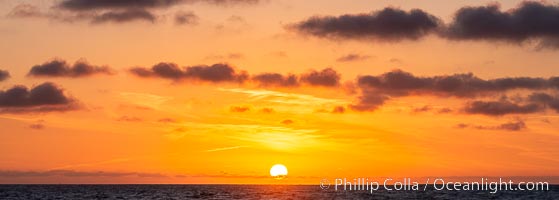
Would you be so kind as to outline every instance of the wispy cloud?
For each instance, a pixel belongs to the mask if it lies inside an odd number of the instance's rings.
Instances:
[[[218,148],[205,150],[204,152],[215,152],[222,151],[233,150],[247,147],[249,146],[231,146],[233,147],[228,147]]]

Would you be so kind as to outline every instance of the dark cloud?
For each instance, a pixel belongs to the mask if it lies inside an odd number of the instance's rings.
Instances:
[[[9,72],[5,70],[0,70],[0,82],[1,82],[10,78],[11,77]]]
[[[140,8],[166,8],[170,7],[184,3],[206,3],[216,5],[226,5],[249,4],[256,4],[261,0],[63,0],[56,6],[63,9],[78,11],[90,10],[111,9],[117,9]]]
[[[250,111],[250,108],[245,106],[232,106],[230,109],[231,112],[237,112],[241,113],[245,112]]]
[[[430,107],[432,106],[427,105],[420,107],[416,107],[412,109],[412,112],[416,113],[427,112],[432,110],[434,108]]]
[[[47,82],[29,89],[24,86],[16,86],[4,91],[0,91],[0,112],[11,112],[15,113],[22,112],[39,112],[60,111],[64,111],[76,108],[75,100],[65,95],[64,91],[53,83]]]
[[[198,23],[199,19],[199,17],[192,12],[180,11],[176,13],[175,12],[174,20],[176,25],[194,25]]]
[[[276,73],[264,73],[253,76],[252,79],[255,81],[261,86],[266,87],[274,86],[279,87],[294,87],[299,85],[299,78],[295,75],[292,74],[284,75]]]
[[[449,108],[442,108],[438,110],[438,113],[451,113],[453,110]]]
[[[106,66],[98,66],[92,65],[84,61],[78,61],[71,65],[65,61],[61,60],[51,60],[53,61],[46,62],[42,64],[33,66],[29,72],[27,76],[44,77],[73,77],[73,78],[89,76],[96,74],[113,74],[112,70]]]
[[[530,102],[536,103],[543,104],[543,106],[549,107],[557,112],[559,112],[559,97],[550,95],[545,93],[533,93],[528,97]]]
[[[299,75],[290,74],[284,75],[277,73],[264,73],[252,76],[252,80],[264,87],[295,87],[300,86],[301,83],[307,84],[313,86],[318,86],[331,87],[338,86],[341,78],[340,74],[331,68],[327,68],[320,71],[315,70],[311,70],[310,72]]]
[[[532,103],[524,104],[519,104],[511,102],[506,100],[500,101],[474,101],[468,104],[465,109],[465,113],[475,114],[479,114],[497,116],[508,114],[526,114],[538,112],[543,110],[543,107],[537,104]]]
[[[181,68],[177,64],[173,63],[159,63],[150,68],[144,68],[138,67],[130,69],[131,73],[141,77],[156,77],[175,80],[179,80],[188,79],[211,82],[237,82],[241,83],[245,81],[248,77],[247,73],[242,71],[240,72],[236,71],[233,67],[227,64],[215,64],[210,66],[206,65],[190,66]]]
[[[441,25],[440,20],[436,17],[419,9],[415,9],[408,11],[401,10],[397,8],[385,8],[382,10],[366,14],[349,14],[338,16],[315,16],[303,21],[288,26],[288,29],[304,34],[320,37],[339,39],[368,39],[397,41],[406,39],[411,40],[416,40],[428,34],[437,30]]]
[[[302,74],[300,78],[301,82],[309,84],[315,86],[320,86],[331,87],[338,86],[341,78],[340,74],[334,70],[330,68],[327,68],[320,71],[313,70],[308,73],[304,74]]]
[[[372,57],[367,55],[353,54],[347,54],[347,55],[340,57],[335,61],[342,62],[350,62],[357,61],[366,60]]]
[[[134,21],[145,21],[154,23],[156,21],[157,17],[157,16],[149,11],[148,11],[144,9],[125,9],[127,10],[117,11],[108,11],[94,17],[91,21],[91,23],[97,24],[102,23],[112,22],[117,23],[122,23]]]
[[[184,2],[184,0],[64,0],[59,3],[58,7],[65,9],[72,10],[79,10],[77,11],[85,10],[108,9],[113,9],[142,8],[155,8],[168,7],[176,5],[180,3]]]
[[[482,130],[499,130],[516,131],[520,131],[526,129],[527,127],[524,121],[520,120],[517,120],[517,121],[505,123],[495,126],[488,126],[474,125],[461,123],[457,125],[456,124],[456,128],[464,129],[465,128],[472,128]]]
[[[551,44],[545,40],[550,39],[557,41],[559,38],[559,7],[555,5],[542,3],[535,1],[525,1],[516,8],[508,11],[501,11],[500,6],[495,4],[486,6],[474,7],[465,7],[458,10],[455,15],[453,20],[443,34],[446,37],[455,40],[479,40],[502,41],[519,43],[534,39],[542,39],[541,43],[549,45]],[[559,47],[558,43],[553,44],[553,46]]]
[[[541,78],[521,77],[503,78],[484,80],[471,74],[459,74],[438,76],[426,77],[419,77],[407,72],[399,70],[395,70],[384,74],[376,76],[362,76],[358,78],[357,83],[361,91],[361,96],[358,104],[352,106],[358,110],[374,110],[391,98],[395,97],[413,95],[430,95],[446,97],[470,98],[509,91],[516,89],[539,90],[557,88],[555,83],[556,77],[547,79]]]

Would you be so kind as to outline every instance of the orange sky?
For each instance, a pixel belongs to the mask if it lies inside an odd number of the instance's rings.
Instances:
[[[335,16],[383,10],[387,7],[408,11],[416,7],[449,24],[457,10],[465,6],[488,6],[495,1],[470,1],[466,4],[456,1],[329,1],[267,0],[225,4],[196,2],[146,9],[155,16],[154,20],[113,21],[93,23],[96,18],[81,18],[76,15],[88,12],[56,7],[58,0],[24,1],[4,0],[0,5],[0,69],[9,72],[10,77],[0,83],[0,183],[196,183],[317,184],[321,178],[354,177],[536,176],[545,177],[558,176],[559,152],[559,109],[553,110],[553,103],[538,104],[534,110],[497,114],[469,111],[466,106],[475,101],[509,102],[528,105],[530,93],[541,92],[557,98],[559,85],[535,89],[529,88],[494,90],[465,97],[435,88],[401,89],[405,94],[386,88],[373,88],[371,95],[386,95],[390,98],[374,109],[360,110],[353,106],[364,104],[360,99],[368,94],[367,87],[359,84],[358,78],[367,75],[384,78],[384,74],[399,68],[426,82],[430,77],[469,73],[487,82],[501,78],[528,77],[546,79],[559,75],[557,49],[538,49],[530,42],[540,39],[538,34],[522,42],[473,40],[451,40],[433,33],[420,38],[389,41],[379,38],[333,38],[301,33],[288,28],[313,16]],[[46,82],[52,82],[70,102],[63,110],[32,102],[17,106],[2,101],[8,90],[18,85],[31,89]],[[185,67],[176,78],[164,77],[151,69],[160,62],[175,63],[180,67],[207,66],[224,62],[233,69],[238,80],[215,81],[203,79],[204,74],[190,75]],[[30,69],[54,60],[66,61],[69,68],[77,61],[108,68],[110,72],[100,72],[90,75],[32,75]],[[262,73],[293,74],[299,82],[298,86],[266,85],[253,78]],[[339,78],[334,85],[324,85],[323,80],[313,82],[312,75],[328,68],[334,69]],[[288,179],[276,180],[269,177],[269,168],[278,162],[288,167]],[[180,12],[195,14],[194,23],[177,24],[174,17]],[[500,1],[502,12],[521,6],[521,1]],[[29,5],[24,11],[35,14],[26,16],[13,14],[16,6]],[[151,75],[143,78],[129,69],[146,69]],[[357,59],[341,60],[349,55],[357,55]],[[111,7],[92,12],[111,12]],[[548,0],[547,6],[555,6],[558,2]]]

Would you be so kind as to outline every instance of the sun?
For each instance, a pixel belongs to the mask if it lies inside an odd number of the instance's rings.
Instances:
[[[270,170],[270,174],[272,177],[280,179],[286,177],[288,173],[288,171],[286,167],[284,165],[280,164],[276,164],[272,166]]]

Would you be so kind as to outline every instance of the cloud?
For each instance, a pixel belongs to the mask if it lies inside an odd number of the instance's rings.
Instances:
[[[89,76],[97,74],[106,74],[110,75],[114,72],[107,66],[98,66],[92,65],[82,60],[77,61],[72,66],[63,60],[53,60],[37,65],[33,66],[28,73],[28,76],[41,77],[70,77],[74,78],[83,77]]]
[[[158,120],[158,122],[163,123],[174,123],[178,122],[178,120],[171,118],[162,118]]]
[[[121,23],[135,21],[146,21],[150,22],[155,23],[157,16],[154,14],[144,9],[125,9],[127,10],[117,11],[111,11],[105,12],[92,18],[91,23],[97,24],[111,22],[117,23]]]
[[[28,18],[45,17],[45,14],[41,12],[39,8],[35,6],[30,4],[23,3],[14,7],[7,15],[7,17],[14,18]]]
[[[460,74],[424,77],[416,76],[410,73],[399,70],[395,70],[376,76],[367,75],[358,77],[357,84],[361,94],[358,98],[357,103],[349,106],[353,109],[360,111],[372,111],[376,109],[387,101],[393,98],[414,95],[428,95],[442,97],[473,98],[490,95],[499,94],[509,91],[518,89],[531,90],[559,89],[558,85],[557,77],[548,78],[518,77],[510,77],[485,80],[477,77],[472,74]],[[466,109],[467,113],[474,113],[494,115],[500,115],[512,113],[528,113],[540,111],[540,106],[534,104],[520,105],[504,102],[487,102],[477,101],[468,105]]]
[[[65,0],[61,2],[56,6],[63,9],[79,11],[87,10],[108,9],[116,9],[139,8],[161,8],[173,6],[178,4],[184,2],[184,0]]]
[[[210,66],[206,65],[190,66],[181,68],[177,64],[173,63],[160,63],[155,65],[150,68],[146,68],[138,67],[130,69],[131,73],[141,77],[156,77],[174,80],[176,81],[183,80],[195,80],[211,82],[217,83],[218,82],[234,82],[241,83],[245,81],[249,76],[243,71],[237,71],[231,66],[227,64],[214,64]]]
[[[199,17],[192,12],[180,11],[179,11],[175,14],[174,18],[175,24],[180,25],[194,25],[198,24],[199,18]]]
[[[249,4],[255,4],[261,1],[259,0],[63,0],[56,6],[63,9],[78,11],[90,10],[109,9],[116,9],[139,8],[166,8],[174,6],[185,3],[205,3],[215,5],[226,5]]]
[[[262,108],[260,111],[260,112],[268,114],[273,113],[275,112],[273,108]]]
[[[262,87],[297,87],[303,84],[311,86],[336,87],[340,85],[341,75],[330,67],[319,71],[315,70],[310,70],[309,72],[298,75],[292,74],[285,75],[277,73],[263,73],[252,76],[244,71],[239,71],[230,65],[224,63],[209,65],[202,65],[182,67],[174,63],[167,63],[163,62],[150,67],[152,68],[137,67],[131,68],[129,72],[137,76],[147,78],[162,78],[177,81],[198,81],[218,83],[221,82],[227,82],[244,83],[250,81]]]
[[[9,72],[5,70],[1,70],[0,68],[0,82],[4,81],[10,78],[11,76]]]
[[[495,126],[486,126],[476,125],[466,124],[462,123],[457,125],[456,128],[464,129],[465,128],[472,128],[480,130],[499,130],[516,131],[520,131],[526,129],[527,127],[524,121],[520,120],[517,120],[517,121],[505,123]]]
[[[535,1],[525,1],[515,8],[508,11],[501,11],[499,4],[494,4],[486,6],[472,7],[463,7],[456,12],[453,20],[443,34],[443,36],[453,40],[474,40],[503,41],[507,42],[520,43],[533,39],[540,40],[541,44],[551,44],[546,39],[559,40],[559,29],[555,28],[559,25],[559,8],[558,6]],[[559,47],[558,43],[553,44],[555,48]]]
[[[331,68],[327,68],[320,71],[313,70],[308,73],[304,74],[301,75],[301,82],[307,83],[314,86],[319,86],[332,87],[337,86],[340,84],[339,82],[341,78],[341,75],[337,72]]]
[[[434,108],[430,107],[432,106],[426,105],[422,107],[417,107],[412,109],[412,112],[415,113],[427,112],[432,110]]]
[[[287,119],[280,122],[285,125],[290,125],[294,123],[294,121],[289,119]]]
[[[155,9],[163,9],[168,8],[182,4],[193,3],[203,3],[220,6],[247,5],[259,3],[261,0],[63,0],[58,2],[48,10],[44,11],[31,4],[23,3],[16,6],[6,15],[11,18],[41,18],[64,22],[87,21],[93,24],[98,24],[111,22],[118,23],[123,23],[137,21],[145,21],[155,23],[159,17],[158,13]],[[175,23],[180,24],[195,24],[198,20],[197,16],[190,12],[177,12],[175,16]]]
[[[343,106],[337,106],[333,108],[332,113],[341,114],[341,113],[345,113],[345,109],[346,110]]]
[[[38,123],[34,124],[29,125],[29,128],[37,130],[41,130],[45,128],[46,127],[42,124]]]
[[[340,74],[331,68],[327,68],[320,71],[314,70],[309,71],[308,73],[304,73],[300,75],[290,74],[284,75],[277,73],[264,73],[252,76],[252,80],[258,84],[263,87],[295,87],[299,86],[303,83],[308,85],[315,86],[333,87],[338,86],[341,78]]]
[[[117,121],[128,122],[142,122],[143,120],[142,118],[131,116],[121,116],[121,117],[117,119]]]
[[[505,100],[501,101],[474,101],[470,103],[466,106],[465,111],[470,114],[481,114],[488,115],[499,116],[507,114],[526,114],[540,112],[544,108],[537,104],[531,103],[523,105],[518,104]]]
[[[299,79],[296,75],[292,74],[284,75],[277,73],[261,73],[263,74],[259,74],[252,77],[252,80],[257,82],[260,86],[267,87],[273,86],[280,87],[294,87],[299,85]]]
[[[529,101],[533,103],[539,103],[556,111],[557,112],[559,112],[559,97],[550,95],[545,93],[541,93],[537,92],[532,94],[528,97]]]
[[[409,11],[405,11],[397,8],[383,8],[385,9],[365,14],[349,14],[338,16],[315,16],[308,19],[288,26],[288,29],[302,34],[325,38],[340,39],[366,39],[394,41],[407,40],[417,40],[432,32],[435,32],[441,25],[440,20],[436,17],[419,9],[413,9]]]
[[[231,112],[235,112],[242,113],[249,111],[250,111],[250,108],[245,106],[232,106],[230,109]]]
[[[0,91],[0,112],[18,113],[23,112],[39,112],[62,111],[70,110],[77,108],[76,101],[72,98],[67,96],[61,88],[54,84],[49,82],[47,82],[29,89],[24,86],[16,86],[4,91]]]
[[[372,57],[367,55],[353,54],[348,54],[343,56],[342,56],[337,59],[336,61],[339,62],[350,62],[366,60]]]

